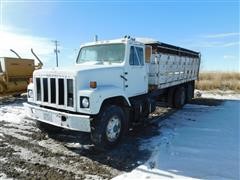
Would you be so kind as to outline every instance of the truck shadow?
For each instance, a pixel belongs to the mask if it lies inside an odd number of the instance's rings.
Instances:
[[[149,159],[151,155],[152,151],[141,148],[142,142],[144,140],[149,139],[155,136],[160,134],[158,122],[172,114],[176,110],[169,109],[160,115],[152,117],[148,120],[152,120],[151,123],[146,124],[137,126],[130,130],[128,134],[124,137],[119,145],[113,149],[109,150],[102,151],[97,149],[92,145],[89,133],[76,132],[72,131],[64,130],[59,134],[53,133],[55,134],[49,134],[48,136],[62,143],[69,150],[80,155],[80,156],[84,156],[107,166],[109,166],[120,171],[125,171],[129,172],[138,166],[145,163]],[[160,109],[157,111],[161,111]]]
[[[156,112],[152,113],[149,119],[149,123],[144,125],[140,125],[134,128],[129,131],[128,136],[124,137],[121,143],[115,148],[111,150],[101,151],[97,150],[91,143],[90,137],[88,133],[84,133],[65,130],[59,134],[49,134],[49,137],[54,139],[64,144],[67,149],[76,153],[80,155],[80,156],[84,156],[107,166],[109,166],[120,171],[125,171],[129,172],[138,166],[145,163],[151,156],[152,150],[146,150],[146,148],[141,148],[144,144],[144,142],[156,136],[160,135],[161,131],[161,126],[158,124],[176,111],[175,109],[161,107],[157,107]],[[201,98],[192,100],[191,104],[203,105],[214,106],[221,104],[224,100],[209,99]]]
[[[48,136],[62,143],[69,150],[80,155],[80,156],[84,156],[100,163],[111,167],[120,171],[130,171],[132,170],[141,164],[144,164],[149,158],[152,152],[148,150],[141,150],[140,145],[141,147],[141,140],[152,137],[160,134],[156,123],[145,126],[140,126],[131,130],[127,136],[125,136],[119,145],[113,149],[109,150],[102,151],[97,149],[92,145],[89,133],[85,133],[69,131],[64,131],[59,134],[49,134]]]

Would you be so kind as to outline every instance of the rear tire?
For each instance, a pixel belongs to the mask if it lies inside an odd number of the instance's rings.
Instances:
[[[39,129],[43,132],[51,134],[52,133],[60,133],[63,129],[64,128],[54,126],[50,124],[45,123],[40,121],[37,121],[36,124]]]
[[[190,102],[194,96],[194,81],[193,81],[189,83],[188,83],[186,91],[186,102]]]
[[[179,109],[183,107],[186,101],[186,97],[185,88],[181,86],[177,88],[176,89],[174,93],[174,98],[173,102],[174,100],[173,104],[175,108]]]
[[[120,141],[125,133],[127,129],[127,120],[126,115],[124,111],[121,107],[115,105],[112,105],[108,106],[103,108],[103,109],[97,117],[92,121],[91,126],[91,139],[93,143],[97,148],[102,150],[109,149],[117,145]]]

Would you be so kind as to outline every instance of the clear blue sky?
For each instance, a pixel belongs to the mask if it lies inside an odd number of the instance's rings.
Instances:
[[[61,52],[59,56],[61,66],[67,66],[73,64],[75,60],[76,51],[79,47],[81,43],[93,40],[95,34],[99,35],[99,39],[109,39],[122,37],[127,34],[136,37],[149,37],[164,42],[185,47],[193,50],[200,51],[202,55],[202,69],[205,70],[240,71],[239,56],[239,1],[214,1],[210,0],[196,1],[187,0],[183,1],[172,0],[168,1],[116,1],[47,1],[43,2],[39,1],[2,1],[2,16],[1,20],[4,27],[12,27],[11,31],[17,30],[20,33],[38,37],[46,37],[51,45],[51,40],[57,39],[61,45]],[[46,66],[53,66],[55,62],[54,54],[52,54],[52,59],[46,62]]]

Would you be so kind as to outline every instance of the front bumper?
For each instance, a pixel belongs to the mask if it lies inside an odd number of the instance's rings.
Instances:
[[[61,112],[40,107],[36,105],[32,105],[28,103],[23,103],[24,106],[26,111],[27,116],[32,119],[39,121],[56,126],[72,130],[75,130],[85,132],[89,132],[91,131],[90,122],[91,118],[89,117],[91,116],[74,114],[69,113]]]

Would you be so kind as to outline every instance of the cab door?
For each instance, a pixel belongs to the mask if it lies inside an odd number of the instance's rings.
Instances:
[[[124,75],[125,77],[125,91],[128,97],[131,97],[144,94],[147,93],[148,87],[148,83],[147,70],[146,65],[144,59],[145,55],[144,46],[136,45],[130,45],[128,49],[128,55],[126,63]]]

